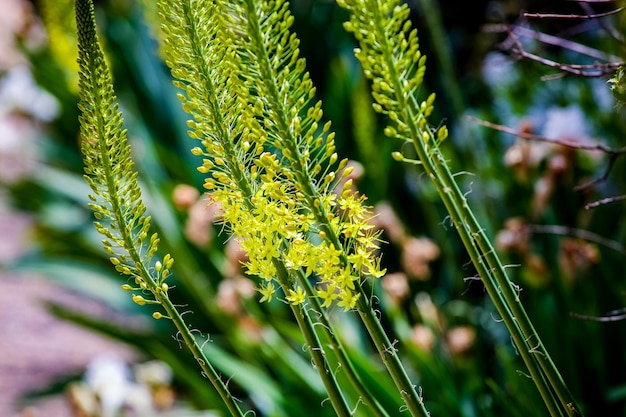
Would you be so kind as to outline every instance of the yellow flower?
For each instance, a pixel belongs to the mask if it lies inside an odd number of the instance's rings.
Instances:
[[[343,307],[345,313],[346,312],[354,308],[361,294],[356,294],[352,291],[342,291],[339,296],[340,300],[338,303],[338,307]]]
[[[264,302],[270,302],[273,297],[275,293],[275,288],[273,284],[274,283],[269,282],[262,286],[259,290],[259,291],[263,296],[260,301],[261,303]]]
[[[327,308],[331,305],[333,301],[339,297],[339,293],[336,291],[337,287],[334,283],[323,284],[324,288],[325,289],[319,288],[316,290],[317,296],[323,300],[322,307]]]
[[[292,290],[294,289],[289,289],[289,295],[286,296],[287,301],[288,301],[293,305],[298,305],[304,303],[305,299],[306,299],[306,295],[302,287],[298,286],[296,291]]]

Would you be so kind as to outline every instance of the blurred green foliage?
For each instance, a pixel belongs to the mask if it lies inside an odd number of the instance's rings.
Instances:
[[[577,192],[574,187],[602,175],[608,164],[608,154],[572,150],[521,140],[466,120],[466,114],[536,134],[563,135],[561,139],[596,140],[618,149],[626,132],[623,109],[616,107],[605,78],[586,79],[568,76],[545,80],[540,77],[558,72],[527,60],[514,61],[496,50],[507,34],[485,31],[485,26],[515,21],[522,8],[539,12],[581,13],[580,9],[558,2],[439,2],[418,0],[411,4],[424,51],[429,58],[427,84],[439,97],[435,119],[448,120],[452,138],[444,148],[454,167],[463,174],[468,197],[489,234],[498,238],[527,311],[562,374],[587,415],[626,416],[626,322],[599,322],[572,318],[570,312],[599,317],[624,306],[623,249],[574,238],[575,230],[586,230],[620,245],[626,232],[620,202],[586,210],[584,205],[602,198],[626,194],[624,161],[618,158],[606,180]],[[430,388],[423,394],[432,416],[538,416],[546,414],[532,382],[522,372],[523,366],[474,273],[433,189],[418,168],[406,169],[389,158],[396,145],[384,137],[381,122],[370,107],[367,86],[352,53],[353,41],[341,28],[345,13],[329,1],[293,0],[294,25],[328,119],[334,120],[339,154],[360,161],[365,172],[357,187],[375,204],[386,201],[395,209],[408,235],[432,238],[441,251],[426,280],[409,280],[409,293],[397,301],[381,288],[374,289],[386,318],[383,326],[401,342],[400,352],[416,384]],[[162,238],[162,251],[177,258],[173,298],[192,313],[184,317],[210,341],[205,347],[235,394],[267,416],[294,416],[309,410],[317,416],[333,415],[322,387],[303,350],[303,341],[285,306],[275,303],[264,305],[236,290],[233,298],[222,299],[229,260],[219,226],[212,226],[214,239],[201,245],[194,244],[184,230],[190,214],[174,204],[172,193],[180,183],[201,189],[202,179],[196,171],[182,111],[155,42],[153,24],[145,21],[142,5],[130,0],[96,1],[100,30],[112,69],[149,212]],[[29,55],[34,78],[61,103],[61,113],[47,128],[43,145],[46,163],[28,180],[13,187],[15,204],[38,215],[37,247],[15,267],[37,270],[56,281],[125,313],[132,325],[126,328],[55,305],[49,307],[54,314],[133,345],[146,355],[164,360],[173,368],[180,392],[197,408],[220,408],[220,401],[197,370],[195,362],[181,347],[168,324],[152,321],[118,289],[124,280],[111,269],[91,224],[79,150],[75,80],[70,70],[74,65],[65,48],[53,47]],[[617,34],[624,34],[623,16],[598,22],[530,20],[529,26],[538,31],[561,35],[619,57],[626,56],[623,42],[613,39],[602,25],[614,25]],[[364,336],[355,331],[350,319],[336,314],[344,340],[359,372],[389,410],[402,405]],[[523,44],[539,55],[561,62],[594,63],[566,50],[528,40]],[[64,28],[71,15],[52,11],[66,2],[45,1],[39,4],[48,27]],[[385,246],[383,259],[390,272],[403,272],[401,241]],[[72,41],[50,30],[51,43]]]

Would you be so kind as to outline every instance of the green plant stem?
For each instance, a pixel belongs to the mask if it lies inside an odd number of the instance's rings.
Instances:
[[[561,407],[556,403],[553,392],[556,388],[548,384],[535,357],[530,353],[535,347],[529,345],[529,339],[538,337],[535,332],[525,334],[518,323],[528,319],[525,314],[518,313],[521,308],[519,298],[514,293],[501,263],[490,264],[488,260],[498,259],[492,247],[488,253],[479,244],[487,240],[477,222],[463,195],[460,191],[443,157],[437,148],[433,148],[433,155],[429,154],[426,145],[420,138],[420,130],[417,123],[423,116],[414,100],[406,101],[402,96],[397,98],[405,114],[403,118],[406,122],[417,154],[423,165],[425,171],[435,186],[485,286],[490,297],[512,336],[515,345],[530,372],[531,376],[552,416],[563,416],[563,410],[567,410],[565,403]],[[431,134],[430,140],[434,145],[435,139]],[[518,317],[513,310],[517,306]],[[401,86],[397,84],[398,91],[402,91]],[[477,237],[481,237],[480,242],[476,241]]]
[[[359,377],[352,363],[346,353],[345,348],[341,342],[337,337],[332,325],[326,313],[326,310],[322,308],[310,282],[300,271],[298,282],[305,288],[312,307],[315,311],[320,324],[324,332],[329,339],[334,351],[337,353],[338,359],[343,368],[351,384],[356,390],[364,402],[374,413],[377,417],[388,417],[388,415],[376,398],[369,392]]]
[[[126,224],[122,200],[118,196],[118,192],[112,162],[109,158],[105,142],[100,140],[101,153],[103,161],[104,174],[107,180],[107,187],[111,197],[109,201],[117,223],[119,227],[119,231],[131,259],[139,270],[139,274],[148,286],[150,291],[166,311],[179,332],[182,336],[185,343],[201,367],[204,374],[210,381],[233,416],[239,416],[243,417],[243,413],[225,385],[209,361],[200,348],[183,319],[169,299],[166,293],[159,288],[149,273],[131,232]],[[107,134],[103,130],[102,134]]]
[[[429,414],[425,407],[422,397],[417,392],[414,385],[407,374],[400,360],[396,349],[387,336],[370,303],[359,283],[359,292],[362,294],[357,302],[357,311],[378,351],[384,364],[388,370],[404,401],[408,409],[412,416],[429,417]]]
[[[427,126],[425,118],[412,94],[405,94],[401,75],[386,28],[387,21],[376,0],[366,0],[368,10],[374,13],[370,26],[373,36],[383,57],[385,72],[385,79],[391,86],[395,101],[394,110],[399,118],[408,128],[407,137],[412,141],[416,152],[425,169],[426,173],[434,184],[456,227],[469,254],[495,305],[511,334],[516,347],[520,353],[547,407],[554,416],[563,416],[574,402],[561,403],[560,407],[554,396],[555,392],[561,398],[564,386],[560,380],[542,369],[536,356],[531,354],[537,346],[528,344],[531,339],[538,340],[536,333],[532,329],[507,276],[493,249],[486,238],[448,168],[447,164],[439,152],[434,133],[428,127],[423,133],[421,126]],[[540,354],[547,356],[547,352],[543,349]],[[520,325],[519,320],[527,322]],[[421,135],[427,133],[426,139]]]
[[[397,351],[390,342],[373,310],[366,294],[358,282],[355,283],[359,298],[357,302],[357,310],[361,319],[395,384],[412,416],[426,417],[429,415],[420,396],[418,395],[414,385],[410,380],[397,354]],[[320,224],[324,225],[324,229],[326,233],[326,239],[342,252],[340,256],[343,266],[348,264],[347,257],[340,241],[334,230],[328,222],[328,218],[322,205],[320,205],[314,211],[316,218]],[[313,183],[305,184],[309,187],[313,187]]]
[[[575,416],[580,414],[572,396],[540,338],[522,305],[519,297],[491,243],[469,207],[441,154],[438,151],[434,158],[440,177],[451,191],[451,200],[455,201],[457,207],[461,207],[461,219],[472,239],[472,246],[477,245],[491,272],[491,276],[495,281],[515,322],[519,327],[525,345],[548,379],[551,387],[557,396],[563,409],[567,411],[567,415]]]
[[[289,303],[300,329],[304,336],[312,357],[313,363],[322,380],[334,409],[339,417],[348,417],[352,416],[345,399],[334,374],[330,367],[322,345],[314,329],[312,321],[307,309],[306,303],[295,305]],[[285,293],[291,288],[290,282],[293,281],[283,262],[275,258],[273,262],[277,272],[282,288]]]
[[[198,36],[198,30],[192,5],[188,2],[182,2],[183,9],[186,20],[186,34],[192,46],[198,70],[203,80],[207,96],[202,98],[216,123],[217,136],[227,155],[237,155],[234,143],[227,127],[231,124],[223,115],[228,112],[220,107],[216,88],[212,80],[210,64],[205,58],[204,46]],[[329,367],[317,336],[313,330],[312,322],[305,309],[291,305],[292,309],[301,330],[310,348],[313,361],[328,393],[333,407],[339,416],[351,416],[350,412],[336,380],[333,374],[328,371]],[[253,188],[238,162],[229,158],[226,162],[228,168],[244,198],[246,208],[251,211],[255,209],[252,203]],[[279,281],[286,292],[291,287],[289,275],[282,261],[275,259],[274,265],[279,273]],[[255,12],[254,4],[250,0],[246,4],[248,8],[248,20],[257,36],[253,39],[262,39],[258,25],[258,17]],[[225,12],[215,6],[213,13]]]
[[[568,390],[529,320],[495,251],[474,216],[439,150],[435,148],[429,155],[425,143],[420,140],[419,129],[416,122],[422,117],[415,102],[411,101],[405,107],[407,114],[405,119],[408,123],[415,150],[422,163],[427,174],[436,187],[441,198],[495,306],[511,334],[516,347],[527,367],[546,405],[553,416],[576,415],[574,403]],[[559,398],[560,405],[555,401],[554,394]],[[535,340],[535,345],[531,345],[531,340]],[[431,137],[433,144],[435,139]]]
[[[244,415],[241,410],[236,399],[231,394],[228,388],[217,373],[195,338],[179,313],[177,309],[172,303],[166,293],[161,291],[156,297],[178,330],[183,339],[184,343],[191,352],[202,370],[202,374],[210,381],[227,407],[233,417],[243,417]]]
[[[268,103],[274,108],[274,112],[277,116],[278,133],[293,156],[290,160],[294,165],[294,170],[308,204],[320,225],[320,229],[326,232],[329,240],[336,248],[342,251],[341,257],[343,265],[348,265],[347,257],[341,243],[329,223],[328,214],[323,205],[316,205],[315,201],[318,191],[307,168],[303,163],[303,158],[295,137],[291,134],[287,117],[288,111],[282,106],[278,86],[272,80],[276,79],[272,66],[268,58],[253,0],[243,0],[247,12],[248,32],[252,40],[255,44],[255,48],[262,78],[260,82],[266,83],[269,92]],[[368,322],[365,328],[375,332],[371,337],[379,342],[375,344],[380,354],[386,359],[385,352],[391,352],[392,361],[385,360],[385,364],[392,363],[392,368],[391,372],[396,375],[393,382],[404,381],[398,388],[404,397],[408,401],[407,406],[414,416],[424,416],[428,415],[418,397],[401,364],[381,327]],[[372,318],[377,321],[374,314],[370,312],[366,317]],[[361,384],[356,380],[354,384],[357,389]],[[339,348],[340,356],[344,350]]]
[[[484,255],[476,244],[473,233],[468,226],[463,213],[458,207],[464,207],[469,210],[466,203],[459,203],[458,196],[454,189],[459,190],[455,182],[454,185],[442,182],[439,173],[439,167],[433,167],[437,174],[429,173],[437,177],[433,181],[441,197],[471,259],[490,297],[511,335],[515,346],[527,367],[531,376],[552,416],[563,416],[561,409],[556,402],[552,391],[540,369],[535,358],[531,355],[529,346],[510,307],[516,301],[507,297],[501,285],[495,280],[492,269],[484,260]],[[424,168],[428,171],[426,162]]]
[[[357,303],[357,310],[361,319],[395,384],[412,416],[417,416],[426,417],[429,415],[420,396],[416,392],[414,384],[410,380],[398,356],[395,348],[393,347],[374,313],[366,295],[359,283],[356,283],[359,296]],[[334,230],[329,223],[327,214],[322,204],[317,207],[313,204],[312,205],[317,221],[324,226],[323,229],[326,233],[326,238],[333,246],[341,251],[340,257],[344,266],[348,264],[347,257],[342,244],[339,239]],[[310,180],[304,183],[304,190],[308,192],[309,190],[314,191],[316,189]]]

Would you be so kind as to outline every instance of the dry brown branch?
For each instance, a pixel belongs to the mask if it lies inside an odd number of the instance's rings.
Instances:
[[[580,43],[547,34],[522,26],[516,26],[512,29],[509,25],[499,24],[486,25],[483,30],[489,33],[508,33],[511,29],[520,36],[528,37],[548,45],[560,47],[592,58],[604,61],[620,61],[619,57],[607,53]],[[500,49],[508,50],[514,42],[509,38],[500,44]]]
[[[514,46],[511,50],[513,54],[521,58],[529,59],[530,60],[552,68],[558,69],[564,72],[575,75],[585,77],[600,77],[612,73],[625,63],[622,62],[597,63],[588,65],[570,64],[565,64],[555,61],[546,58],[526,51],[514,31],[509,29],[508,32],[510,38],[513,42]]]
[[[524,139],[550,143],[573,149],[592,151],[599,151],[614,155],[620,155],[626,153],[626,147],[617,149],[612,148],[600,143],[583,143],[574,140],[549,138],[542,136],[510,128],[506,126],[490,122],[471,116],[466,116],[469,120],[483,126],[517,136]]]
[[[603,152],[609,155],[609,159],[605,171],[601,177],[575,187],[574,191],[581,191],[606,180],[614,164],[618,157],[626,153],[626,147],[615,149],[599,143],[582,143],[574,140],[549,138],[539,135],[517,130],[498,124],[493,123],[480,119],[471,116],[467,116],[468,120],[483,126],[519,137],[524,139],[554,144],[568,148],[577,150],[592,151],[598,151]]]
[[[622,254],[626,254],[624,247],[621,243],[608,239],[602,236],[587,230],[558,225],[527,225],[529,232],[534,233],[552,234],[556,235],[573,237],[592,242],[616,251]]]
[[[570,316],[575,318],[588,321],[605,322],[609,322],[618,321],[626,319],[626,313],[618,314],[614,313],[614,314],[609,313],[609,315],[605,316],[592,316],[582,315],[577,313],[571,312]],[[615,310],[619,312],[625,310]]]
[[[626,7],[622,7],[606,12],[602,13],[581,15],[577,14],[561,14],[539,13],[524,13],[523,16],[527,18],[534,18],[543,19],[547,18],[566,19],[594,19],[604,17],[611,15],[616,14],[626,9]]]
[[[595,202],[591,203],[585,205],[585,209],[589,209],[597,207],[603,205],[612,203],[623,200],[626,200],[626,195],[622,195],[620,196],[616,196],[602,199]]]

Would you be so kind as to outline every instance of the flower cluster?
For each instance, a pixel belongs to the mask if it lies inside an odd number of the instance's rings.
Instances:
[[[162,3],[163,16],[172,23],[167,29],[164,52],[178,86],[186,93],[180,95],[185,110],[194,117],[189,121],[190,135],[202,143],[191,152],[203,158],[199,171],[207,175],[204,185],[213,201],[220,204],[226,229],[237,239],[248,258],[245,264],[248,274],[259,276],[262,301],[272,300],[278,287],[283,289],[287,301],[295,305],[304,303],[308,295],[301,279],[317,279],[316,293],[327,307],[335,301],[346,310],[354,308],[360,296],[360,287],[355,284],[367,276],[379,277],[383,275],[377,255],[378,236],[370,222],[372,215],[363,197],[353,191],[347,159],[339,161],[329,123],[322,124],[321,102],[312,103],[315,91],[298,50],[298,40],[289,30],[292,20],[286,2],[235,1],[227,4],[215,3],[186,7],[194,2]],[[200,39],[192,27],[204,27],[206,38]]]
[[[346,310],[353,308],[360,295],[355,290],[355,282],[366,276],[381,277],[385,272],[380,270],[379,261],[375,254],[377,247],[377,235],[370,220],[372,214],[363,203],[364,198],[348,189],[339,195],[331,193],[318,200],[316,205],[328,213],[326,223],[320,224],[317,220],[315,214],[302,208],[304,197],[295,192],[287,192],[285,185],[275,181],[266,181],[261,184],[250,200],[250,207],[243,204],[241,192],[227,188],[217,188],[211,194],[212,200],[221,204],[223,211],[223,221],[238,240],[248,258],[245,264],[248,274],[255,275],[262,279],[260,291],[263,295],[262,301],[271,301],[276,289],[275,282],[283,284],[278,277],[277,262],[292,276],[317,277],[317,294],[323,301],[323,306],[330,306],[335,299]],[[286,299],[294,305],[305,301],[303,288],[289,289]],[[341,237],[337,246],[327,239],[329,235]]]
[[[349,32],[353,33],[360,46],[354,52],[363,69],[365,77],[372,81],[372,96],[376,102],[372,105],[376,112],[386,115],[392,123],[384,129],[384,135],[410,143],[414,137],[419,137],[428,149],[435,149],[439,143],[446,139],[448,134],[447,128],[443,126],[436,131],[428,125],[427,118],[433,112],[434,92],[425,100],[418,102],[416,98],[426,70],[426,56],[420,53],[417,29],[413,28],[409,18],[410,10],[407,4],[392,0],[379,3],[378,0],[338,0],[339,6],[351,12],[349,21],[344,23],[344,28]],[[394,159],[409,162],[398,152],[394,152]]]
[[[131,150],[113,89],[111,77],[96,35],[94,10],[93,3],[84,0],[76,2],[76,12],[78,33],[80,102],[81,150],[84,156],[85,178],[91,189],[89,208],[94,212],[96,230],[104,237],[102,244],[116,270],[134,280],[135,286],[124,284],[123,289],[133,292],[133,301],[140,305],[149,304],[158,304],[161,297],[167,294],[168,286],[165,282],[174,261],[169,254],[155,264],[154,270],[148,270],[157,251],[159,239],[156,233],[148,239],[151,217],[147,216],[137,179],[138,174],[131,158]],[[167,317],[157,312],[152,316],[156,318]]]

